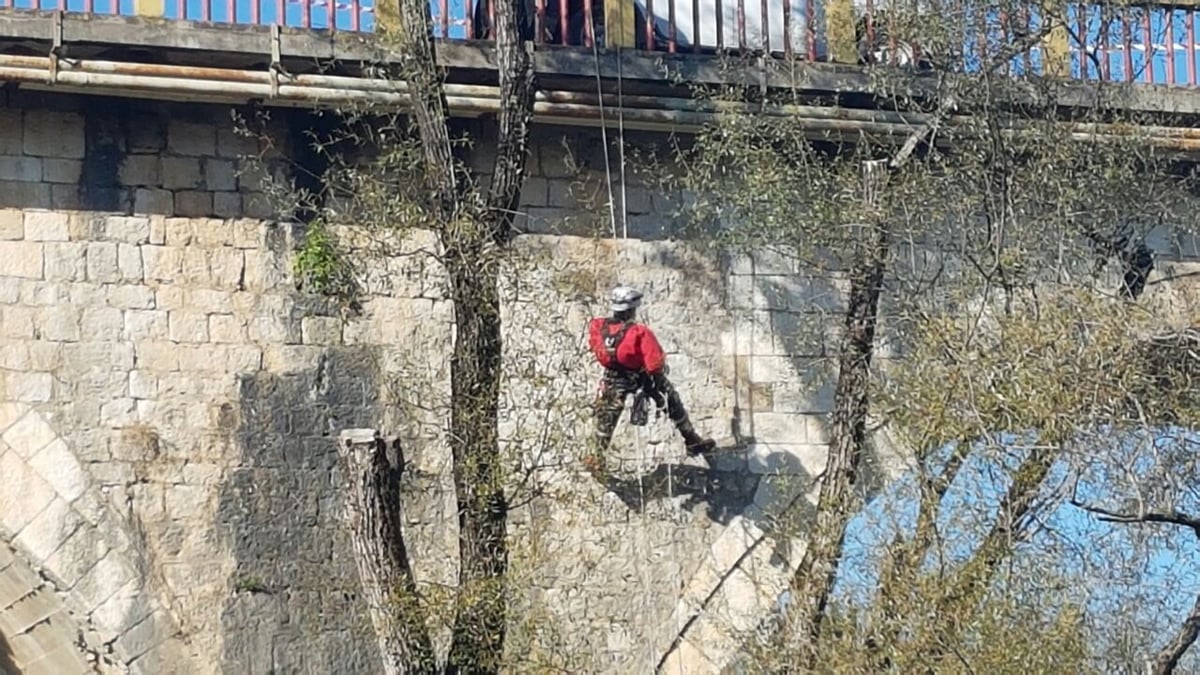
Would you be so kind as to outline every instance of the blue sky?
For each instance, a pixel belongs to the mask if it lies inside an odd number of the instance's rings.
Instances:
[[[1019,558],[1050,576],[1079,580],[1077,596],[1084,601],[1095,626],[1115,625],[1110,616],[1114,610],[1127,619],[1137,615],[1145,630],[1174,631],[1200,592],[1200,546],[1191,530],[1169,526],[1155,526],[1157,537],[1148,549],[1135,545],[1138,529],[1130,525],[1107,523],[1067,503],[1051,509],[1041,531],[1023,546]],[[879,553],[898,531],[910,533],[915,523],[914,480],[907,476],[897,481],[853,519],[848,531],[846,553],[835,593],[847,601],[868,599],[878,579]],[[948,558],[968,557],[994,520],[1000,498],[1008,484],[1008,473],[1021,457],[1009,449],[1009,461],[1000,460],[995,452],[976,454],[967,462],[948,492],[938,528],[947,542]],[[1098,475],[1080,485],[1079,498],[1085,501],[1106,505],[1107,478]],[[1067,474],[1065,464],[1056,465],[1047,485],[1064,485]],[[1132,579],[1104,573],[1109,570],[1133,570]],[[1177,503],[1181,509],[1195,508],[1194,499]],[[1153,471],[1148,462],[1139,462],[1142,471]],[[1099,644],[1109,636],[1096,635]]]

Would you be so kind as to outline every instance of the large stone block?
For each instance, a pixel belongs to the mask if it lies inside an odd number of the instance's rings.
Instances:
[[[175,210],[175,200],[174,193],[166,190],[153,188],[139,188],[134,191],[134,212],[138,214],[173,214]]]
[[[3,203],[12,206],[47,209],[53,207],[51,184],[42,182],[33,182],[0,180],[0,193],[4,199]]]
[[[68,502],[57,495],[48,505],[26,525],[13,540],[17,545],[29,552],[33,559],[40,562],[45,560],[63,544],[74,530],[83,524],[82,518],[72,510]]]
[[[146,309],[135,310],[131,309],[124,312],[124,328],[122,336],[123,340],[138,341],[160,341],[169,339],[169,327],[168,312],[162,310]]]
[[[326,317],[314,316],[312,317],[304,317],[301,321],[302,340],[306,344],[329,345],[340,344],[342,340],[342,321],[335,317]]]
[[[100,406],[99,422],[106,427],[116,429],[128,427],[138,422],[137,409],[137,402],[133,399],[124,397],[107,401]]]
[[[208,317],[209,325],[208,329],[210,341],[221,343],[234,343],[239,344],[245,342],[247,335],[247,322],[244,318],[230,314],[213,314]]]
[[[175,213],[182,216],[201,217],[213,215],[213,193],[205,191],[184,190],[175,193]]]
[[[132,660],[148,652],[171,637],[173,632],[170,615],[165,610],[158,610],[125,632],[117,641],[115,645],[128,659]]]
[[[172,342],[158,341],[150,340],[136,342],[135,349],[138,367],[157,372],[179,371],[179,353],[177,349],[178,345]]]
[[[11,449],[0,454],[0,475],[4,475],[4,481],[0,485],[0,526],[12,533],[18,533],[56,497],[53,488],[38,476],[18,454]]]
[[[87,488],[87,478],[81,466],[65,442],[61,438],[53,441],[37,452],[29,459],[29,465],[56,490],[60,497],[69,503],[81,496]]]
[[[27,372],[9,372],[4,380],[6,386],[7,396],[10,400],[26,402],[46,402],[52,400],[54,389],[54,381],[51,373]]]
[[[131,186],[147,186],[158,187],[162,185],[161,172],[161,156],[157,154],[131,154],[124,157],[121,162],[118,172],[118,180],[122,185]]]
[[[22,119],[24,111],[17,107],[8,107],[0,110],[0,154],[17,155],[22,153],[23,126]]]
[[[150,218],[143,216],[134,217],[120,216],[110,216],[104,220],[104,229],[106,238],[113,241],[136,245],[150,243]]]
[[[208,317],[204,314],[179,311],[170,311],[169,316],[169,333],[171,341],[180,342],[207,342],[209,338],[208,333]]]
[[[78,341],[80,337],[80,313],[74,306],[65,304],[38,307],[36,318],[37,326],[41,339],[55,341]]]
[[[82,173],[82,161],[71,159],[48,158],[43,161],[43,180],[53,183],[61,183],[75,186],[80,180]]]
[[[44,271],[46,279],[52,281],[84,281],[87,273],[86,262],[87,242],[51,242],[44,245]]]
[[[120,278],[126,281],[141,281],[143,277],[143,273],[141,253],[138,246],[130,244],[122,243],[118,245],[118,254],[117,261]]]
[[[206,159],[203,166],[204,182],[205,187],[211,191],[237,191],[237,175],[235,162],[227,159]]]
[[[161,159],[162,181],[162,187],[172,191],[184,189],[200,189],[203,184],[203,166],[200,159],[191,157],[165,157]]]
[[[0,209],[0,240],[21,240],[24,236],[24,216],[22,211],[18,209]]]
[[[116,342],[121,339],[124,325],[123,314],[120,309],[109,307],[90,307],[83,309],[81,323],[82,334],[87,336],[89,340],[97,340],[107,342]]]
[[[31,210],[26,212],[24,217],[25,239],[31,241],[53,241],[60,242],[69,240],[68,215],[52,211]]]
[[[0,180],[5,180],[31,182],[37,182],[42,180],[43,168],[42,159],[36,157],[14,156],[6,156],[0,155]]]
[[[117,244],[112,242],[95,241],[88,244],[87,255],[87,271],[89,280],[98,283],[105,283],[118,281],[121,277],[119,267]]]
[[[129,587],[137,581],[137,574],[118,550],[113,548],[82,576],[72,589],[71,598],[85,614],[89,614],[113,597],[123,588]],[[116,638],[115,631],[106,631],[103,635],[108,639]]]
[[[215,156],[217,152],[217,134],[215,125],[178,120],[169,120],[167,134],[167,147],[168,151],[175,154],[194,157],[199,156]]]
[[[182,270],[183,256],[184,249],[172,246],[159,246],[147,245],[140,247],[142,255],[144,275],[145,281],[171,282],[179,278]]]
[[[22,340],[7,338],[4,349],[0,349],[0,370],[26,371],[30,369],[29,340]],[[0,321],[5,320],[0,312]],[[0,324],[0,331],[5,327]],[[0,337],[4,337],[1,333]]]
[[[244,276],[244,253],[241,249],[226,247],[208,251],[209,272],[212,286],[216,288],[233,290],[241,287]]]
[[[0,260],[6,261],[0,272],[0,275],[36,279],[43,278],[43,245],[37,242],[23,241],[0,241]]]
[[[39,110],[34,114],[24,115],[23,153],[27,155],[43,157],[52,157],[74,159],[83,159],[85,154],[84,129],[85,125],[83,116],[77,113]]]
[[[35,335],[35,312],[34,308],[19,306],[2,306],[0,310],[0,336],[7,338],[26,339],[32,339]]]
[[[27,404],[16,402],[0,402],[0,441],[4,438],[2,434],[8,430],[12,425],[23,417],[29,408]],[[0,452],[4,449],[0,447]]]

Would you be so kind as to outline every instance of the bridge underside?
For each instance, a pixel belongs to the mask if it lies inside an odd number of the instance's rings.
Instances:
[[[238,104],[254,103],[270,107],[332,108],[366,102],[402,109],[408,97],[396,83],[371,78],[367,68],[392,60],[368,37],[353,33],[44,12],[12,12],[0,18],[0,80],[22,89],[149,99]],[[714,110],[694,98],[693,88],[741,82],[761,92],[787,91],[797,104],[766,111],[799,118],[815,137],[859,138],[862,134],[901,139],[922,122],[921,116],[881,110],[877,81],[865,67],[785,61],[773,58],[744,59],[734,66],[720,56],[552,46],[539,46],[534,56],[540,90],[534,116],[537,122],[575,126],[621,125],[624,129],[687,134],[714,120]],[[1021,102],[1052,103],[1069,116],[1072,109],[1106,107],[1140,111],[1156,119],[1170,148],[1190,154],[1200,153],[1200,142],[1178,131],[1194,127],[1200,116],[1200,90],[1141,84],[1065,82],[1013,90]],[[494,49],[488,42],[439,40],[437,54],[447,73],[450,114],[466,118],[488,115],[499,108]],[[902,81],[915,98],[933,98],[936,78],[912,74]]]
[[[4,541],[0,538],[0,673],[7,675],[75,675],[94,671],[88,664],[84,651],[76,644],[79,637],[78,627],[50,585],[24,562]]]

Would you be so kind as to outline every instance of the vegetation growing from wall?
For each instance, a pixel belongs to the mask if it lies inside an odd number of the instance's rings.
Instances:
[[[1194,460],[1160,447],[1183,442],[1198,421],[1190,369],[1195,357],[1180,349],[1178,308],[1151,305],[1145,290],[1153,264],[1145,241],[1155,227],[1192,230],[1191,174],[1134,130],[1142,119],[1080,108],[1065,116],[1051,104],[1053,88],[1006,71],[1066,18],[1050,16],[1040,30],[995,45],[973,75],[931,74],[932,95],[916,97],[912,79],[897,68],[875,68],[879,107],[904,110],[904,132],[865,123],[854,144],[814,131],[802,115],[763,115],[726,104],[722,118],[669,160],[684,170],[665,182],[699,195],[691,220],[720,249],[750,255],[769,250],[786,255],[802,273],[849,285],[832,354],[836,375],[828,464],[819,479],[816,517],[791,533],[808,542],[791,583],[783,618],[746,635],[746,667],[756,672],[933,669],[970,672],[1039,668],[1065,671],[1124,668],[1100,647],[1132,638],[1132,621],[1100,628],[1079,585],[1097,583],[1078,567],[1029,569],[1029,560],[1054,565],[1050,550],[1068,537],[1048,534],[1048,523],[1074,507],[1109,514],[1095,502],[1120,504],[1109,517],[1122,522],[1166,521],[1190,528],[1197,505],[1177,475]],[[834,592],[852,576],[851,549],[876,491],[864,477],[883,434],[900,442],[908,471],[907,518],[872,541],[873,574],[852,602]],[[900,39],[943,45],[941,68],[954,69],[952,46],[964,44],[962,16],[899,16]],[[1161,673],[1196,636],[1193,610],[1138,642],[1138,659],[1155,659]],[[751,92],[734,86],[700,95],[725,104],[745,101]],[[986,504],[960,521],[964,501]],[[1031,644],[1031,649],[996,649],[1015,640]],[[1098,548],[1103,542],[1082,537],[1073,545]],[[794,95],[768,104],[805,103]]]

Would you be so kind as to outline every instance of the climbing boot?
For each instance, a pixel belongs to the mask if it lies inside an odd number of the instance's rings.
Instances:
[[[693,457],[709,452],[715,449],[716,444],[714,440],[710,438],[700,438],[697,434],[693,433],[685,437],[685,444],[687,455]]]

